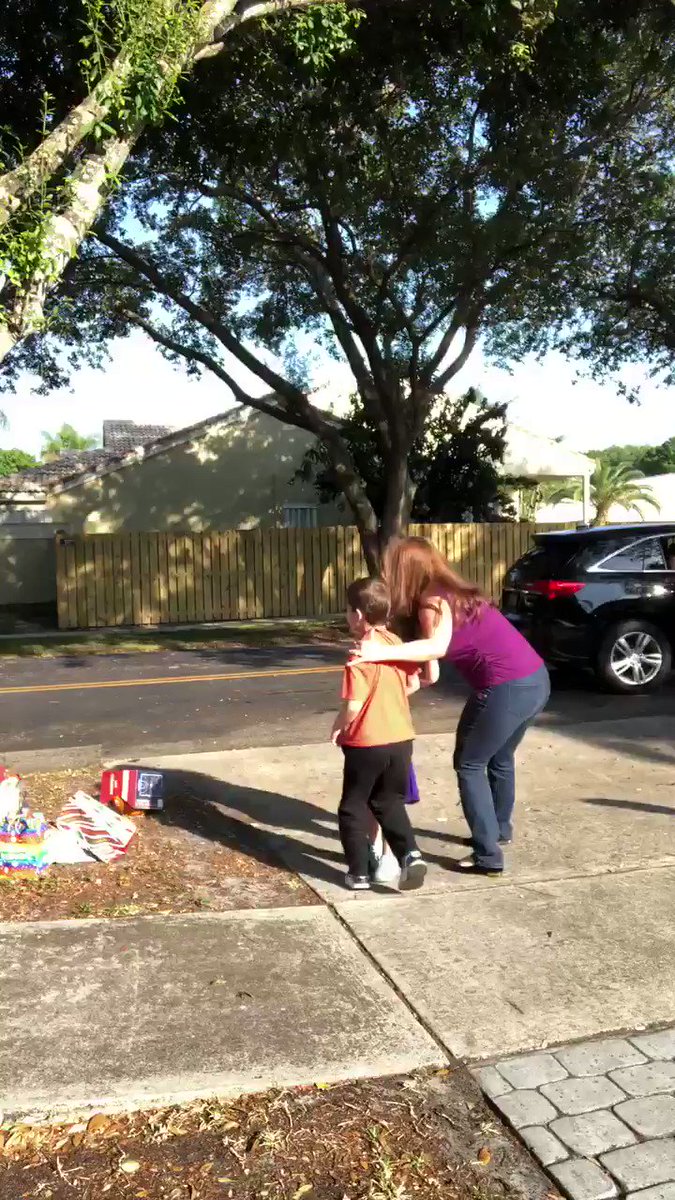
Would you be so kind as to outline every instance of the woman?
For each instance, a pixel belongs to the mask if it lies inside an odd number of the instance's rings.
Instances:
[[[445,656],[473,690],[458,724],[454,761],[462,807],[472,835],[473,854],[459,863],[462,869],[490,875],[503,872],[503,845],[512,841],[512,816],[515,800],[515,775],[514,752],[532,721],[545,706],[551,693],[548,672],[541,658],[504,616],[482,596],[479,589],[459,577],[433,545],[421,538],[411,537],[394,542],[386,552],[383,571],[391,592],[393,617],[398,624],[423,636],[391,650],[382,644],[365,643],[355,655],[365,661],[430,662]]]

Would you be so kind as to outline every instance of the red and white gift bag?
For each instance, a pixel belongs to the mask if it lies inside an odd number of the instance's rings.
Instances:
[[[58,829],[67,829],[77,833],[82,843],[91,854],[101,862],[111,862],[121,857],[125,852],[136,831],[136,827],[131,821],[82,791],[78,791],[67,803],[55,823]]]

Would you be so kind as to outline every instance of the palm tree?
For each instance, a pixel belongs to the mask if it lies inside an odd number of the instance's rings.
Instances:
[[[591,499],[596,511],[591,526],[605,525],[612,505],[618,505],[643,517],[641,505],[647,505],[659,511],[659,506],[649,485],[641,482],[645,477],[642,472],[625,464],[609,464],[600,460],[591,478]],[[544,504],[554,506],[568,500],[580,500],[582,495],[581,483],[577,480],[539,482],[526,498],[527,511],[533,510],[525,519],[536,520],[536,510]]]
[[[41,453],[44,461],[51,461],[58,458],[62,453],[72,451],[89,450],[95,448],[97,444],[97,438],[94,436],[80,435],[71,424],[63,424],[61,428],[54,434],[43,431],[42,436],[43,441]]]
[[[642,472],[625,464],[610,464],[601,461],[596,468],[591,479],[591,495],[596,511],[591,525],[596,526],[606,524],[612,505],[619,505],[643,518],[642,505],[647,505],[659,512],[659,506],[649,485],[641,482],[645,477]]]

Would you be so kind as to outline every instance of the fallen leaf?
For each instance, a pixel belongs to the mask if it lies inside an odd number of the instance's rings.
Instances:
[[[128,1159],[123,1161],[120,1165],[120,1169],[127,1174],[135,1174],[140,1168],[140,1163],[135,1160]]]
[[[72,1135],[70,1140],[72,1147],[76,1149],[80,1147],[84,1140],[84,1132],[79,1131]]]
[[[325,1091],[330,1090],[333,1085],[326,1083],[318,1082],[314,1085],[318,1090]]]
[[[95,1113],[90,1119],[87,1125],[87,1133],[91,1134],[102,1131],[108,1128],[111,1123],[111,1118],[102,1113]]]
[[[296,1191],[293,1195],[292,1200],[298,1200],[305,1195],[313,1190],[313,1184],[302,1184]]]

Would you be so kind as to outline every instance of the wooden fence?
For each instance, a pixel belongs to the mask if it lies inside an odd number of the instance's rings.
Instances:
[[[57,538],[56,557],[58,618],[61,629],[179,624],[281,617],[317,617],[344,612],[346,586],[350,580],[366,573],[357,531],[350,527],[316,529],[272,529],[215,533],[134,533],[64,537]],[[478,583],[488,595],[498,598],[504,572],[529,546],[537,526],[522,524],[411,525],[409,532],[430,538],[465,577]]]

